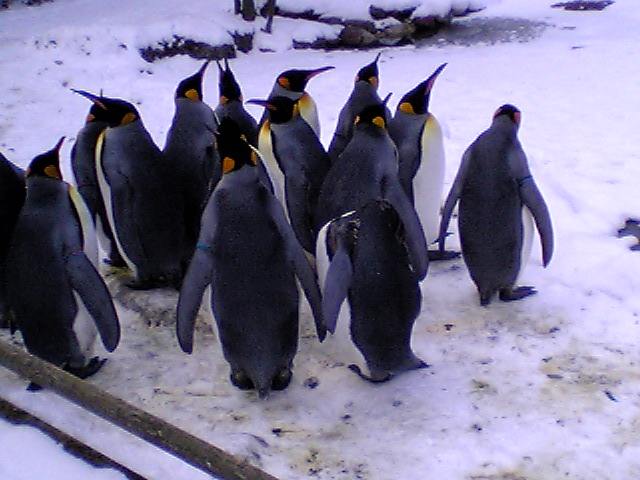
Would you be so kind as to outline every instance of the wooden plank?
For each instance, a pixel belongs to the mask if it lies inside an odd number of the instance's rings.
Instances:
[[[224,480],[277,480],[276,478],[254,466],[172,425],[165,421],[134,406],[112,395],[85,381],[81,380],[57,367],[3,341],[0,341],[0,364],[35,383],[56,393],[95,414],[201,470]]]

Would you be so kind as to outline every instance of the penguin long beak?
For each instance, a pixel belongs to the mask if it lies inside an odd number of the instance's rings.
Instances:
[[[439,75],[444,69],[447,65],[447,63],[443,63],[445,64],[440,65],[434,72],[426,81],[425,90],[425,94],[429,93],[433,87],[435,81]]]
[[[210,62],[210,60],[206,60],[205,62],[198,71],[197,73],[198,77],[202,78],[204,74],[206,69]]]
[[[55,151],[59,153],[60,150],[62,145],[63,145],[64,141],[67,138],[64,136],[62,136],[57,143],[53,149]]]
[[[307,72],[306,81],[308,81],[312,78],[324,72],[336,68],[333,66],[326,66],[314,70],[310,70]]]
[[[392,93],[389,93],[384,99],[382,103],[382,104],[386,106],[389,100],[392,95]]]
[[[105,110],[107,110],[106,106],[104,104],[100,99],[100,97],[96,96],[96,95],[83,90],[71,89],[74,93],[78,94],[88,99],[100,107]]]
[[[272,111],[274,111],[278,109],[267,100],[257,99],[251,99],[246,102],[246,103],[258,105],[262,106]]]

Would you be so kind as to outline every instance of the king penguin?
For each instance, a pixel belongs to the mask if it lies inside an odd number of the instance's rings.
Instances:
[[[356,76],[353,89],[346,103],[341,110],[339,114],[337,126],[330,144],[328,151],[329,156],[332,162],[336,161],[349,142],[353,134],[354,123],[357,114],[363,110],[366,106],[378,104],[382,101],[378,94],[379,78],[378,61],[381,54],[379,52],[373,62],[360,69]],[[391,118],[390,112],[385,108],[384,120],[388,123]]]
[[[97,141],[101,132],[108,127],[107,112],[97,104],[92,104],[84,126],[78,133],[71,152],[71,166],[77,188],[85,202],[95,223],[99,241],[103,249],[107,254],[106,262],[115,267],[125,267],[126,264],[118,250],[113,232],[110,226],[104,202],[101,195],[96,169],[95,154]]]
[[[477,138],[465,151],[457,174],[444,206],[440,229],[439,246],[443,250],[446,231],[455,204],[460,201],[458,220],[463,257],[471,277],[478,289],[481,305],[488,305],[496,291],[503,302],[517,300],[537,292],[533,287],[514,287],[520,273],[528,260],[532,228],[527,225],[533,216],[541,240],[543,266],[547,266],[551,259],[553,251],[553,230],[548,208],[530,172],[526,156],[517,136],[522,113],[515,107],[507,104],[497,109],[490,127]]]
[[[183,202],[183,214],[185,233],[185,250],[182,259],[187,261],[191,256],[198,237],[201,215],[211,183],[215,186],[221,175],[219,161],[215,147],[214,131],[217,127],[213,111],[203,100],[203,77],[209,61],[206,61],[196,73],[181,81],[175,91],[175,113],[167,135],[163,154],[172,172],[176,175]]]
[[[269,125],[269,138],[264,133],[264,129],[260,134],[259,149],[262,156],[269,164],[268,170],[271,174],[277,196],[284,206],[294,231],[303,248],[310,254],[315,252],[314,215],[321,186],[330,167],[329,158],[320,141],[309,125],[299,114],[299,102],[283,96],[278,96],[265,100],[250,100],[248,102],[264,106],[268,116],[265,125]]]
[[[7,283],[6,270],[6,260],[8,251],[18,217],[24,203],[25,195],[25,186],[24,171],[12,163],[0,152],[0,328],[6,328],[10,326],[10,314],[6,297],[6,287]]]
[[[299,297],[295,279],[299,280],[312,309],[320,339],[326,335],[322,320],[320,292],[313,273],[279,202],[259,180],[257,170],[258,155],[241,136],[238,126],[228,118],[221,121],[217,135],[218,147],[223,159],[223,177],[210,197],[205,210],[197,248],[182,285],[177,308],[177,334],[181,348],[188,353],[192,353],[194,324],[205,288],[211,284],[211,306],[218,328],[224,356],[231,366],[230,382],[242,389],[256,388],[259,398],[265,398],[271,390],[285,389],[291,380],[293,359],[297,350]]]
[[[336,162],[333,163],[322,186],[316,210],[316,230],[322,234],[317,237],[316,252],[320,251],[317,244],[324,242],[325,224],[330,221],[347,212],[358,209],[370,200],[385,199],[394,207],[403,223],[411,262],[420,281],[426,276],[428,264],[427,246],[423,230],[415,210],[401,186],[397,175],[397,150],[387,131],[387,124],[385,119],[387,96],[384,102],[367,106],[356,116],[353,137]],[[320,262],[317,267],[320,275],[326,267]]]
[[[389,134],[398,148],[399,158],[399,180],[415,208],[423,226],[428,244],[435,242],[438,238],[445,168],[445,157],[442,130],[435,116],[429,110],[429,100],[435,81],[447,64],[441,64],[432,75],[403,96],[389,125]],[[446,252],[442,256],[438,250],[429,251],[429,260],[443,260],[457,257],[460,253]]]
[[[106,285],[96,269],[97,251],[95,232],[90,235],[92,224],[87,207],[77,208],[82,199],[72,187],[62,180],[59,167],[59,151],[63,138],[55,148],[34,158],[26,173],[27,194],[24,206],[19,216],[7,261],[7,272],[12,280],[8,285],[8,299],[26,347],[29,352],[82,378],[92,375],[100,369],[104,361],[91,356],[97,330],[106,349],[113,352],[119,342],[120,328],[116,312]]]
[[[181,191],[173,170],[167,163],[145,127],[136,108],[130,103],[123,100],[98,96],[82,91],[77,91],[107,112],[108,127],[100,133],[96,146],[96,170],[101,195],[105,204],[107,214],[118,248],[135,278],[126,285],[136,289],[146,289],[169,285],[177,286],[181,278],[185,249],[185,233]]]
[[[326,328],[334,334],[341,303],[348,297],[351,315],[350,331],[352,340],[366,360],[371,376],[365,376],[357,365],[350,365],[351,369],[364,379],[373,382],[383,382],[404,371],[428,367],[425,363],[414,355],[410,346],[411,334],[414,322],[420,311],[422,297],[418,279],[409,260],[402,222],[394,208],[385,200],[371,200],[355,211],[329,223],[325,246],[331,259],[323,291],[323,314]]]
[[[320,68],[311,70],[293,69],[285,71],[278,75],[270,94],[268,98],[272,98],[278,96],[283,96],[298,102],[301,117],[308,123],[315,133],[318,138],[320,138],[320,125],[316,103],[310,95],[305,89],[309,81],[318,74],[325,72],[334,68],[333,66],[326,66]],[[261,131],[264,127],[267,115],[265,111],[260,121]]]

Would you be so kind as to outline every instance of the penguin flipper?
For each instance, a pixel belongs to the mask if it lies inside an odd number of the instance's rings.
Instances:
[[[322,307],[324,319],[324,324],[331,333],[335,333],[336,326],[341,306],[347,295],[352,282],[353,272],[353,267],[348,253],[341,241],[332,259],[328,269],[324,285],[324,293],[322,301]]]
[[[283,208],[279,201],[270,194],[268,198],[270,215],[281,234],[285,243],[287,254],[293,265],[295,273],[300,282],[302,288],[311,308],[314,319],[317,334],[321,343],[326,338],[326,328],[324,324],[322,313],[322,299],[319,287],[316,280],[315,275],[291,226],[285,216]]]
[[[303,248],[308,252],[313,253],[315,250],[311,230],[311,210],[308,200],[308,194],[309,186],[307,182],[302,179],[287,176],[285,182],[286,200],[287,208],[291,225],[296,236]]]
[[[546,268],[552,257],[554,245],[552,224],[547,206],[533,178],[530,175],[518,181],[519,185],[520,196],[523,203],[531,212],[534,218],[541,240],[543,264]]]
[[[193,349],[193,336],[196,318],[201,304],[204,291],[211,282],[212,278],[213,258],[209,247],[199,243],[196,249],[186,274],[182,283],[178,301],[176,327],[177,335],[180,347],[186,353],[192,353]]]
[[[424,279],[427,273],[428,267],[428,249],[424,232],[417,214],[405,192],[402,188],[398,180],[391,175],[387,175],[383,181],[383,197],[394,207],[402,222],[405,230],[405,235],[413,268],[419,280]]]
[[[439,252],[444,252],[444,245],[448,227],[454,208],[460,197],[467,173],[471,155],[470,151],[468,148],[463,155],[460,166],[450,191],[445,202],[440,223],[440,229],[438,237]]]
[[[94,321],[103,343],[106,349],[111,352],[117,347],[120,337],[120,325],[111,296],[102,278],[88,258],[83,252],[77,252],[69,255],[66,260],[65,267],[72,288],[77,292]]]

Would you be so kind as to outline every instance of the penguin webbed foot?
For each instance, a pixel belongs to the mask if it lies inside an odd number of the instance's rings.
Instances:
[[[107,359],[101,359],[96,356],[91,359],[85,366],[79,367],[73,367],[67,364],[63,369],[69,373],[81,379],[85,379],[93,375],[99,371],[105,363],[106,363]]]
[[[286,389],[290,383],[292,378],[292,369],[288,367],[283,369],[276,375],[272,381],[271,386],[271,390],[280,391]]]
[[[253,381],[242,371],[235,371],[230,373],[230,380],[232,384],[241,390],[251,390],[255,388]]]
[[[537,292],[534,287],[530,286],[522,286],[515,288],[504,288],[499,291],[499,297],[501,301],[505,302],[516,301],[532,295],[536,294]]]
[[[428,257],[429,261],[443,261],[455,259],[461,256],[461,252],[449,250],[428,250]]]
[[[362,379],[371,383],[383,383],[388,381],[393,378],[393,374],[389,372],[385,372],[378,370],[371,370],[371,376],[368,376],[363,373],[358,365],[354,364],[349,364],[348,369],[357,374]]]

